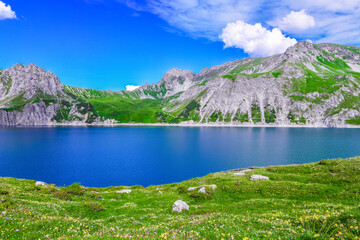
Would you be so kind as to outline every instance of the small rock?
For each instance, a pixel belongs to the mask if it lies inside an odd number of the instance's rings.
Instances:
[[[159,194],[163,194],[162,191],[159,191]]]
[[[35,186],[47,186],[47,183],[40,181],[36,181]]]
[[[172,211],[174,212],[178,212],[180,213],[185,210],[189,210],[189,207],[187,203],[181,200],[176,200],[178,201],[175,201],[172,207]]]
[[[197,189],[199,187],[190,187],[186,190],[191,191],[193,191]]]
[[[119,194],[126,193],[130,193],[133,191],[129,189],[124,189],[122,190],[116,191],[116,193],[121,193]]]
[[[201,193],[207,193],[206,190],[206,188],[205,187],[201,187],[198,192]]]
[[[208,187],[213,189],[214,191],[217,187],[217,186],[213,184],[211,185],[204,185],[204,187]]]
[[[251,181],[258,180],[269,180],[269,177],[264,176],[260,175],[252,175],[250,178]]]
[[[254,170],[250,168],[248,169],[241,170],[239,171],[234,173],[234,175],[244,175],[249,172],[253,171]]]

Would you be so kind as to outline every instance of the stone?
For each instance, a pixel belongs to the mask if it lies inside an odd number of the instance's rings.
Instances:
[[[250,168],[248,169],[241,170],[239,171],[234,173],[234,175],[244,175],[249,172],[253,171],[254,170]]]
[[[178,201],[175,201],[172,207],[172,211],[175,212],[181,213],[181,212],[189,210],[189,207],[187,203],[181,200],[176,200]]]
[[[217,189],[217,186],[213,184],[211,185],[205,185],[202,187],[208,187],[213,189],[213,190]]]
[[[245,175],[245,173],[243,172],[238,172],[234,173],[234,175]]]
[[[252,175],[250,178],[251,181],[262,180],[269,180],[269,177],[268,177],[261,175]]]
[[[190,187],[186,190],[191,191],[193,191],[197,189],[199,187]]]
[[[123,193],[127,193],[127,194],[132,192],[132,190],[128,189],[125,189],[121,190],[115,192],[121,194]]]
[[[206,190],[206,188],[205,187],[201,187],[198,192],[201,193],[207,193]]]
[[[47,186],[48,184],[44,182],[40,181],[36,181],[35,186]]]

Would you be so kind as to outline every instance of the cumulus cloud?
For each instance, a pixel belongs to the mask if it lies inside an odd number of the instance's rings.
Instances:
[[[127,85],[126,88],[127,91],[133,91],[139,88],[141,86]]]
[[[271,31],[266,29],[259,23],[254,25],[248,24],[242,21],[237,21],[232,23],[228,23],[226,27],[222,31],[220,37],[225,44],[225,48],[230,47],[234,47],[244,49],[245,52],[252,56],[269,56],[274,54],[283,53],[287,48],[296,44],[298,42],[294,39],[286,36],[277,28],[272,29]]]
[[[116,0],[137,11],[142,11],[149,12],[164,20],[164,28],[172,32],[178,31],[194,38],[202,37],[215,41],[219,41],[219,36],[228,23],[232,23],[240,20],[250,24],[260,23],[264,26],[272,26],[278,28],[292,37],[301,40],[311,39],[315,42],[330,42],[360,45],[360,30],[359,26],[360,18],[360,0],[303,0],[299,1],[289,0],[144,0],[140,1],[130,0]]]
[[[16,17],[16,13],[12,10],[10,5],[5,4],[4,2],[0,1],[0,20],[11,19],[15,19]]]
[[[300,11],[292,11],[286,16],[281,19],[278,19],[269,23],[269,24],[282,30],[286,32],[293,33],[297,33],[306,30],[315,26],[315,22],[314,17],[311,16],[306,13],[304,9]]]

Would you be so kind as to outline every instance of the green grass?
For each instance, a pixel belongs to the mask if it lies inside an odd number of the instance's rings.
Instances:
[[[349,119],[345,121],[349,124],[356,125],[360,125],[360,116],[350,119]]]
[[[242,123],[247,122],[249,122],[249,115],[246,113],[242,113],[238,110],[235,115],[233,119],[233,121],[237,121]]]
[[[12,84],[12,79],[10,76],[9,78],[6,85],[7,85],[6,94],[7,96],[11,88]]]
[[[261,58],[255,58],[251,60],[253,61],[244,64],[240,64],[236,67],[229,73],[234,74],[238,74],[242,72],[242,71],[249,70],[254,70],[254,66],[255,67],[263,63]]]
[[[204,80],[204,81],[196,85],[198,86],[202,86],[207,85],[205,84],[209,81],[208,80]]]
[[[89,89],[85,89],[64,85],[64,89],[66,93],[71,94],[83,99],[93,98],[104,97],[108,95],[110,95],[110,93],[102,90]]]
[[[273,72],[272,71],[272,75],[276,78],[277,78],[281,75],[283,74],[283,70],[281,69],[279,69],[277,70]]]
[[[21,112],[27,103],[28,103],[32,100],[28,100],[24,98],[25,91],[19,94],[19,95],[4,99],[6,101],[6,105],[10,107],[0,108],[0,110],[9,111],[7,112],[15,111],[19,111]]]
[[[317,163],[299,165],[256,168],[245,176],[234,176],[233,171],[216,173],[179,183],[146,187],[133,186],[131,194],[118,194],[114,192],[127,187],[89,188],[77,184],[67,187],[58,187],[54,185],[43,187],[35,187],[35,181],[10,178],[0,178],[0,239],[108,239],[112,238],[153,239],[312,239],[358,239],[360,235],[359,225],[360,217],[360,158],[321,161]],[[171,208],[174,201],[181,199],[190,205],[189,211],[181,213],[172,213]],[[205,184],[217,184],[217,190],[207,189],[208,194],[187,191],[187,187],[200,186]],[[269,181],[249,181],[250,174],[260,174],[270,177]]]
[[[86,100],[91,103],[94,107],[94,111],[100,115],[106,118],[114,119],[120,122],[127,123],[131,122],[152,123],[161,122],[166,120],[167,115],[161,108],[161,100],[151,99],[129,99],[118,94],[116,95],[109,95],[105,97],[101,98],[94,98]]]

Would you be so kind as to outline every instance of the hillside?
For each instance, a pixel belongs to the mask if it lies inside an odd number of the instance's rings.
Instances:
[[[32,107],[34,113],[40,108],[46,112],[41,114],[43,121],[32,121],[36,125],[72,122],[93,123],[102,123],[106,118],[121,123],[178,123],[182,122],[197,123],[221,123],[251,125],[255,124],[288,125],[301,125],[325,127],[342,127],[350,125],[360,125],[360,48],[333,44],[314,44],[306,42],[299,42],[282,54],[261,58],[247,58],[202,70],[199,74],[186,70],[172,69],[156,84],[146,84],[133,91],[100,91],[67,86],[63,86],[53,74],[42,71],[39,77],[35,65],[23,66],[18,64],[10,69],[2,71],[0,79],[0,123],[4,125],[15,124],[28,125],[34,117],[29,115],[29,108]],[[18,78],[17,75],[27,75],[32,79],[44,79],[39,82],[53,81],[58,88],[47,91],[42,87],[36,87],[38,82],[34,81],[33,85],[21,84],[26,78]],[[42,93],[50,94],[55,100],[51,102],[42,99]],[[27,122],[10,120],[21,118],[26,115]],[[86,103],[88,108],[81,108],[80,103]],[[62,103],[62,99],[69,102],[68,107]],[[40,94],[35,94],[37,88],[41,90]],[[19,85],[23,87],[15,91]],[[34,103],[31,97],[38,101]],[[52,76],[49,80],[47,74]],[[29,95],[29,91],[35,93]]]
[[[58,187],[54,185],[35,186],[35,181],[10,178],[0,178],[0,239],[106,239],[118,237],[124,239],[288,239],[359,239],[360,233],[359,225],[360,217],[359,195],[360,185],[360,157],[350,159],[324,160],[317,163],[300,165],[257,168],[240,176],[240,170],[221,172],[179,183],[155,186],[144,188],[140,186],[126,187],[90,188],[76,184],[66,187]],[[189,210],[179,213],[171,211],[173,203],[180,199],[189,204]],[[250,181],[250,176],[257,174],[269,177],[269,180]],[[130,189],[131,193],[116,193],[125,189]],[[208,185],[203,193],[198,190],[204,185]]]

